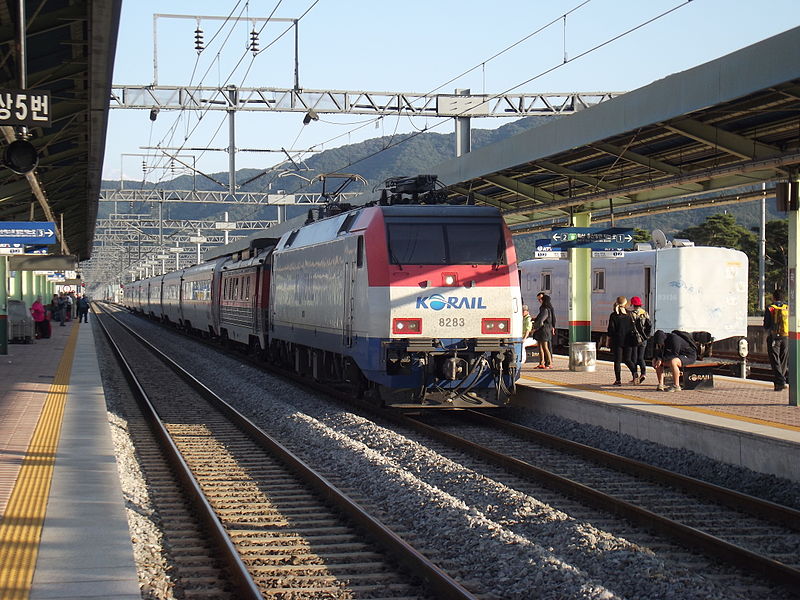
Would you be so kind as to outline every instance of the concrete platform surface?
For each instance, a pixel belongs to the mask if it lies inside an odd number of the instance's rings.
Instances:
[[[515,403],[523,403],[539,412],[561,416],[676,448],[685,448],[724,462],[800,481],[800,407],[788,406],[788,391],[775,392],[771,383],[720,376],[714,376],[714,388],[668,392],[657,391],[655,371],[648,367],[644,384],[614,386],[613,363],[598,360],[594,371],[569,371],[567,357],[555,356],[553,369],[544,370],[536,369],[536,361],[530,361],[524,366]],[[630,380],[630,373],[623,367],[623,383]]]

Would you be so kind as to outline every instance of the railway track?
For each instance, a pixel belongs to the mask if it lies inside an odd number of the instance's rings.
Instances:
[[[774,583],[800,590],[800,511],[792,509],[544,433],[475,411],[459,411],[454,413],[395,417],[395,421],[445,443],[455,449],[474,455],[523,477],[532,479],[603,510],[611,512],[675,540],[694,551],[699,549],[742,570],[749,570]]]
[[[474,598],[468,591],[293,454],[257,428],[215,394],[107,313],[99,320],[125,368],[159,444],[159,448],[136,448],[140,455],[165,454],[199,517],[200,525],[180,511],[181,501],[172,502],[168,521],[183,524],[168,535],[177,546],[174,551],[186,564],[176,572],[176,585],[192,596],[247,598],[425,598],[429,597]],[[176,482],[154,467],[159,476],[151,478],[157,496],[175,495]]]
[[[519,463],[531,463],[548,470],[559,471],[558,465],[551,467],[546,466],[547,458],[519,431],[505,432],[494,430],[494,424],[488,425],[484,420],[478,429],[485,429],[487,435],[494,445],[485,444],[495,452],[466,450],[458,444],[454,445],[447,433],[458,432],[462,427],[473,428],[477,425],[471,421],[465,424],[448,422],[441,424],[447,432],[438,434],[428,428],[436,423],[420,423],[420,418],[410,419],[397,417],[403,425],[397,431],[397,436],[408,436],[408,426],[420,432],[419,436],[412,433],[406,442],[393,442],[389,445],[399,444],[398,449],[407,443],[412,444],[414,460],[401,468],[409,470],[402,478],[415,478],[430,472],[429,459],[422,460],[422,456],[428,453],[440,455],[451,463],[444,475],[454,487],[446,492],[460,498],[461,481],[466,482],[472,475],[447,475],[451,468],[462,468],[475,473],[481,481],[496,482],[513,490],[512,494],[521,494],[527,498],[535,498],[533,506],[526,500],[519,508],[520,512],[506,512],[502,502],[492,501],[487,507],[482,506],[481,493],[477,492],[477,504],[471,510],[492,515],[499,510],[502,514],[497,514],[498,523],[509,528],[508,533],[520,540],[531,539],[558,546],[564,530],[573,530],[572,526],[567,523],[559,527],[559,541],[550,541],[548,537],[551,526],[546,524],[543,531],[540,521],[538,508],[528,517],[528,511],[540,502],[553,506],[559,512],[590,526],[588,533],[582,524],[574,530],[575,540],[585,535],[592,545],[595,539],[601,546],[605,546],[608,534],[628,540],[636,547],[649,548],[660,560],[664,560],[685,577],[687,572],[702,574],[702,580],[717,588],[736,590],[731,597],[740,597],[741,590],[751,590],[756,593],[748,592],[749,597],[785,598],[794,597],[789,587],[796,584],[796,568],[790,559],[786,559],[787,569],[773,563],[796,551],[790,542],[770,524],[765,528],[758,521],[752,528],[753,537],[768,541],[775,540],[773,545],[782,544],[790,550],[774,552],[765,558],[758,556],[759,552],[748,543],[746,548],[750,553],[740,553],[735,548],[732,552],[715,550],[715,545],[726,549],[726,543],[719,544],[708,535],[694,535],[693,528],[701,529],[706,525],[702,522],[708,515],[720,512],[716,502],[711,504],[705,499],[701,505],[696,496],[687,496],[666,502],[668,508],[671,503],[677,508],[673,514],[693,513],[696,522],[679,522],[675,525],[664,523],[671,520],[665,509],[659,514],[657,507],[651,507],[638,501],[640,496],[652,499],[667,498],[663,489],[653,488],[649,491],[636,487],[640,483],[611,483],[611,490],[602,488],[603,483],[615,481],[596,466],[596,462],[578,461],[575,469],[584,479],[576,477],[570,481],[561,481],[570,479],[569,473],[545,474],[537,472],[533,477],[529,471],[530,464],[520,467]],[[664,576],[654,575],[646,560],[641,566],[630,562],[625,570],[629,577],[642,577],[658,587],[657,582]],[[580,562],[588,556],[583,553],[573,555],[571,549],[562,547],[556,552],[565,552],[583,568],[597,577],[605,578],[608,569],[595,571],[594,558],[588,559],[592,562]],[[414,531],[415,527],[402,517],[393,526],[399,531],[410,530],[406,539],[423,542],[421,535],[429,535],[429,532]],[[326,471],[326,475],[354,495],[364,494],[364,488],[345,478]],[[742,515],[725,511],[726,518],[731,521],[731,528],[735,531],[737,522],[750,526],[754,521],[743,521]],[[392,415],[384,410],[375,410],[371,406],[376,427],[382,427],[377,423]],[[480,439],[479,430],[464,429],[462,437],[475,441]],[[546,572],[550,561],[545,559],[543,565],[533,562],[527,567],[536,572],[544,566],[542,573]],[[376,501],[368,492],[364,505],[386,506],[383,499]],[[391,504],[393,512],[392,518],[404,514],[395,507],[397,496],[392,496]],[[303,383],[316,390],[329,391],[304,378]],[[499,589],[506,590],[510,584],[502,582],[490,586],[494,591]],[[789,522],[799,522],[796,512],[789,510]],[[487,580],[476,580],[469,588],[482,589],[478,582],[486,584]],[[623,495],[622,502],[617,502],[620,490],[630,493],[627,498]],[[466,451],[479,457],[473,461],[463,456]],[[348,435],[353,424],[348,416],[345,422]],[[662,597],[660,593],[648,594],[644,596],[633,594],[633,597]],[[673,597],[697,597],[697,593],[686,595],[679,593]],[[397,456],[390,461],[400,467],[401,459]],[[745,545],[746,540],[732,543],[728,539],[728,545]],[[431,417],[438,419],[442,416],[426,413],[426,420]],[[444,490],[443,481],[435,484],[437,489]],[[160,334],[155,332],[148,334],[154,339],[158,339]],[[586,490],[589,500],[578,497]],[[740,558],[733,558],[737,555],[746,557],[744,567]],[[603,552],[606,556],[613,557],[615,552]],[[654,519],[647,513],[653,513],[662,520]],[[737,567],[721,566],[724,561]],[[442,443],[432,440],[431,436],[439,437]],[[551,517],[543,515],[545,521],[553,522]],[[410,454],[406,451],[399,454],[404,458]],[[517,521],[518,516],[522,520],[516,525],[510,524]],[[608,582],[612,588],[620,583]],[[697,511],[689,508],[696,505],[700,507]],[[760,584],[761,579],[765,582],[766,590]],[[772,512],[776,506],[767,504]],[[382,453],[385,443],[379,443]],[[631,479],[635,480],[644,478],[640,475]],[[467,542],[467,547],[472,548],[472,542]],[[755,576],[744,574],[755,571]],[[701,597],[718,597],[713,594]],[[723,558],[713,558],[721,553]],[[481,414],[480,419],[485,420],[485,416]],[[745,507],[745,513],[752,509]],[[563,517],[555,517],[557,522]],[[431,556],[439,556],[435,551]],[[466,577],[463,581],[473,581]],[[564,597],[572,597],[568,592]],[[416,506],[429,506],[423,503]],[[615,559],[609,558],[612,565]],[[598,511],[591,506],[600,507]],[[717,535],[723,537],[718,529]],[[617,461],[626,462],[618,457]],[[499,597],[505,597],[504,591]],[[529,519],[536,522],[529,524]],[[541,538],[542,532],[547,537]],[[535,588],[528,587],[529,592]],[[701,525],[695,527],[697,521]],[[367,405],[361,408],[371,408]],[[358,443],[363,443],[360,437]],[[508,452],[512,447],[514,451]]]

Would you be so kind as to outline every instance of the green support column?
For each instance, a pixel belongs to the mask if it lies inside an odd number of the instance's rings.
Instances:
[[[34,299],[33,278],[33,271],[22,271],[22,299],[26,307],[30,307]]]
[[[8,355],[8,333],[7,310],[7,300],[8,296],[7,289],[8,284],[7,275],[7,257],[3,255],[0,258],[0,355]]]
[[[800,373],[800,354],[798,346],[800,334],[800,320],[798,316],[798,283],[797,273],[798,263],[798,235],[800,231],[800,211],[791,209],[788,213],[789,234],[788,247],[789,281],[788,285],[789,321],[789,340],[788,365],[789,387],[789,406],[800,406],[800,388],[798,384]]]
[[[569,343],[591,341],[591,294],[592,290],[591,281],[591,250],[587,248],[569,249],[569,307],[568,311],[569,327]],[[590,227],[591,213],[581,213],[574,215],[574,227]]]

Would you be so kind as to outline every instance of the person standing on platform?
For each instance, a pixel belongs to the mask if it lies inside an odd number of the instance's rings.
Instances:
[[[529,309],[527,305],[522,305],[522,312],[523,317],[522,328],[522,352],[521,363],[524,364],[527,360],[527,348],[535,344],[531,336],[533,331],[533,319],[529,313]]]
[[[536,296],[540,303],[540,309],[533,323],[533,336],[539,347],[539,364],[536,369],[552,369],[552,354],[550,348],[553,336],[555,319],[554,314],[554,310],[549,295],[544,293],[540,293]]]
[[[775,290],[772,295],[773,301],[765,311],[763,325],[764,329],[768,331],[767,344],[768,355],[773,373],[774,391],[782,391],[788,382],[788,346],[789,324],[789,307],[783,300],[783,294],[781,290]]]
[[[637,384],[642,384],[645,380],[645,373],[646,369],[645,356],[645,352],[648,341],[652,333],[652,323],[649,315],[646,310],[642,307],[642,299],[637,296],[633,296],[630,301],[632,308],[630,313],[633,320],[633,336],[636,343],[632,350],[632,354],[631,359],[635,367],[639,369],[640,373]]]
[[[49,337],[49,336],[45,327],[47,321],[46,318],[46,310],[41,301],[41,296],[37,296],[31,307],[30,311],[35,325],[35,337],[38,339],[43,339]]]
[[[51,305],[51,312],[53,316],[53,319],[59,322],[61,326],[64,326],[63,306],[63,302],[58,294],[54,294],[52,298]]]
[[[73,309],[74,311],[74,305],[72,297],[69,293],[62,295],[62,300],[64,304],[63,313],[64,311],[65,319],[63,320],[70,321],[74,318]]]
[[[77,301],[77,310],[78,322],[84,322],[88,323],[89,302],[85,295],[81,296],[79,294]]]
[[[628,301],[625,296],[621,296],[616,299],[612,313],[609,318],[607,332],[609,336],[614,359],[614,368],[615,380],[613,385],[621,387],[621,364],[624,363],[631,373],[632,379],[630,383],[638,384],[635,366],[631,359],[632,349],[634,345],[632,339],[633,333],[633,320],[626,307]]]

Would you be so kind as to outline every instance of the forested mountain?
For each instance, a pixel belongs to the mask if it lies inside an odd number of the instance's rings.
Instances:
[[[347,191],[369,191],[388,177],[413,175],[432,172],[430,168],[455,156],[455,135],[426,132],[398,144],[399,140],[410,136],[406,133],[375,138],[359,143],[323,151],[304,160],[300,166],[310,170],[299,173],[309,179],[318,174],[336,171],[359,174],[368,181],[368,186],[351,186]],[[240,190],[277,193],[279,189],[291,193],[301,189],[308,192],[321,192],[321,186],[318,182],[310,186],[300,177],[278,177],[279,173],[291,170],[291,163],[285,163],[278,168],[261,171],[254,169],[239,169],[236,178]],[[208,204],[190,205],[165,205],[171,218],[202,218],[229,212],[231,219],[273,218],[274,208],[266,208],[267,214],[255,214],[252,207],[227,205],[223,210]],[[201,175],[179,177],[154,184],[125,182],[125,189],[151,188],[188,190],[193,189],[225,191],[228,184],[228,172],[209,174],[217,183]],[[472,134],[473,149],[507,138],[555,117],[528,117],[505,125],[495,130],[473,129]],[[103,188],[117,189],[119,182],[103,180]],[[100,214],[105,217],[111,210],[107,202],[100,205]],[[132,206],[132,212],[149,212],[149,207]]]
[[[369,182],[367,186],[353,185],[346,191],[368,191],[388,177],[429,173],[434,166],[453,157],[455,145],[454,135],[426,132],[417,134],[407,141],[398,144],[399,140],[406,138],[410,134],[400,134],[375,138],[359,143],[323,151],[304,160],[300,166],[309,170],[300,172],[307,180],[318,174],[337,171],[360,174]],[[677,233],[704,222],[709,216],[722,213],[732,215],[738,224],[748,230],[759,226],[760,210],[758,201],[746,203],[661,214],[657,216],[615,220],[618,226],[639,228],[648,231],[659,228],[672,238]],[[309,186],[305,180],[298,177],[278,177],[279,173],[288,171],[291,164],[285,163],[277,169],[240,169],[236,178],[241,190],[276,193],[280,190],[290,193],[300,190],[315,192],[322,191],[319,182]],[[165,218],[204,218],[213,216],[220,219],[226,210],[231,220],[276,218],[276,208],[239,205],[226,205],[221,209],[209,204],[186,205],[166,204],[164,208]],[[157,185],[126,182],[125,187],[129,189],[138,187],[172,189],[227,190],[228,172],[208,174],[219,183],[200,175],[179,177],[161,182]],[[474,149],[505,139],[557,117],[528,117],[502,126],[494,130],[476,129],[472,131],[472,145]],[[516,237],[521,258],[530,258],[533,254],[533,241],[542,234]],[[116,209],[120,212],[150,213],[152,206],[132,206]],[[784,215],[774,211],[774,202],[768,202],[767,221],[782,219]],[[101,203],[99,215],[105,216],[114,209],[111,203]],[[103,188],[119,188],[119,181],[103,181]],[[306,208],[299,205],[289,216],[305,212]]]

